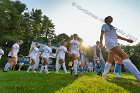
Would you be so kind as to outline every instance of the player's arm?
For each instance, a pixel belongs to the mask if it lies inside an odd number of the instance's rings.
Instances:
[[[28,58],[30,54],[34,49],[34,47],[32,47],[33,48],[29,51]]]
[[[133,40],[122,37],[118,35],[117,34],[118,39],[126,41],[130,43],[133,43]]]
[[[100,38],[100,47],[103,47],[103,42],[102,44],[103,40],[103,37],[105,32],[103,31],[101,31]]]

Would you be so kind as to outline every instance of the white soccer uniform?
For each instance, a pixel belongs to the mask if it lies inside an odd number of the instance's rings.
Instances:
[[[65,46],[61,46],[59,47],[59,51],[57,57],[57,58],[61,59],[65,59],[65,55],[67,51],[67,48]]]
[[[43,48],[43,51],[41,56],[42,58],[46,58],[49,59],[49,57],[52,52],[52,48],[47,46],[46,44]]]
[[[71,54],[75,54],[79,57],[80,56],[79,51],[80,42],[77,40],[73,40],[70,42],[72,45],[71,50]]]
[[[31,51],[31,53],[29,55],[30,59],[32,59],[36,60],[39,50],[37,47],[34,47],[33,51]]]
[[[60,58],[61,59],[65,60],[65,55],[67,51],[67,48],[64,46],[60,46],[58,50],[58,53],[56,63],[56,72],[58,75],[58,72],[61,66],[61,64],[63,68],[65,73],[67,73],[66,66],[65,67],[65,62],[62,64],[59,63]]]
[[[13,54],[12,56],[11,50],[8,55],[8,56],[15,57],[19,56],[18,55],[19,50],[20,48],[18,44],[16,43],[11,47],[14,48]]]
[[[101,31],[104,31],[105,33],[105,44],[107,51],[108,51],[117,46],[118,46],[118,40],[116,30],[118,29],[114,29],[116,28],[112,26],[107,24],[103,24],[102,29],[101,27]]]
[[[4,52],[1,48],[0,51],[0,60],[2,56],[3,54],[4,56]]]

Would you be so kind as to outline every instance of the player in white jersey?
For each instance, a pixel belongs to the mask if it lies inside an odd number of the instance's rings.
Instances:
[[[43,70],[44,71],[45,71],[46,74],[50,73],[48,71],[48,61],[51,54],[52,56],[52,54],[51,41],[50,43],[49,41],[47,46],[46,44],[43,48],[42,53],[41,51],[41,55],[43,62],[42,60],[42,65],[40,71],[41,74]]]
[[[0,61],[1,59],[1,58],[4,54],[4,52],[1,45],[0,46]]]
[[[35,74],[36,70],[35,72],[35,65],[38,53],[39,53],[39,44],[37,42],[33,48],[32,46],[32,48],[29,52],[28,56],[30,59],[30,63],[31,61],[29,68],[28,66],[27,72],[29,72],[32,68],[32,70]]]
[[[80,59],[79,49],[80,43],[77,39],[78,39],[78,35],[76,34],[73,35],[74,39],[72,41],[71,39],[70,45],[71,43],[70,47],[70,51],[71,55],[74,60],[74,65],[73,66],[75,74],[75,77],[79,77],[78,76],[77,70]]]
[[[8,72],[6,71],[10,68],[9,67],[13,65],[14,62],[14,67],[17,63],[18,58],[18,54],[20,47],[20,45],[24,43],[23,42],[22,40],[18,40],[12,47],[12,48],[8,55],[9,58],[8,61],[5,66],[3,71],[6,72]]]
[[[65,57],[66,53],[68,53],[66,46],[66,42],[64,42],[59,48],[56,54],[56,72],[58,75],[58,72],[61,66],[61,64],[64,70],[65,74],[67,74],[67,72],[65,64]]]
[[[126,41],[130,43],[133,43],[133,40],[124,38],[118,35],[117,35],[116,31],[117,29],[110,24],[113,22],[113,18],[110,16],[109,16],[105,18],[105,23],[102,27],[101,29],[100,42],[100,47],[102,47],[103,36],[105,36],[105,45],[108,52],[108,57],[107,61],[105,65],[103,76],[103,78],[108,79],[107,77],[107,73],[108,73],[111,67],[111,63],[112,63],[114,59],[114,55],[116,55],[120,57],[123,61],[122,61],[124,65],[136,78],[140,83],[140,73],[133,63],[131,61],[128,56],[118,44],[118,39],[120,39]]]

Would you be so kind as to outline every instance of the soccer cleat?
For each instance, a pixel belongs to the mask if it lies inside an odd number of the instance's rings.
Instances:
[[[80,76],[78,74],[74,76],[77,78]]]

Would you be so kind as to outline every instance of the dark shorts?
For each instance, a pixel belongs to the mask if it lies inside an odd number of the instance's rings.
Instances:
[[[7,56],[9,57],[7,58],[17,58],[15,57]]]

